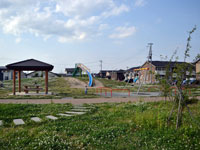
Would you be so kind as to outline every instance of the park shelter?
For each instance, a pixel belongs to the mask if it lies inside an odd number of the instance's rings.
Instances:
[[[16,72],[18,72],[18,84],[19,94],[21,91],[21,72],[24,71],[45,71],[45,93],[48,94],[48,72],[52,70],[54,67],[54,66],[37,60],[33,59],[30,59],[26,60],[10,64],[6,65],[7,69],[12,70],[13,70],[13,95],[15,95],[16,91]]]

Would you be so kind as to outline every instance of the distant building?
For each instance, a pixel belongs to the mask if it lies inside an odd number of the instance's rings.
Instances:
[[[169,69],[170,72],[174,70],[175,69],[177,64],[182,64],[187,62],[177,62],[161,61],[152,61],[152,63],[147,61],[148,62],[146,62],[140,67],[143,68],[149,68],[149,70],[142,70],[139,72],[141,77],[140,79],[141,81],[145,81],[145,83],[152,83],[159,82],[156,79],[156,75],[159,78],[163,78],[166,74],[166,69],[169,64],[170,64]],[[196,73],[195,72],[195,66],[193,64],[189,63],[187,63],[190,68],[191,66],[192,72],[192,77],[195,77]],[[187,70],[186,75],[189,75],[189,71],[188,72]],[[176,75],[174,73],[173,75],[174,79]]]
[[[13,79],[13,71],[9,70],[5,67],[4,66],[0,66],[0,81],[9,80]]]
[[[45,78],[45,72],[41,71],[34,71],[30,73],[29,73],[26,75],[27,77],[28,78],[41,77]],[[59,75],[55,73],[51,72],[48,72],[48,77],[50,78],[59,77]]]
[[[135,79],[134,78],[138,76],[138,72],[140,72],[135,70],[135,69],[139,69],[141,67],[139,66],[135,67],[134,67],[127,69],[128,70],[124,71],[124,75],[125,79],[123,80],[128,81]]]
[[[8,80],[12,80],[13,78],[13,71],[12,70],[8,70],[6,67],[2,66],[0,66],[0,81]],[[21,72],[21,78],[26,78],[26,74],[23,72]],[[18,78],[18,74],[16,72],[16,78]]]
[[[124,70],[120,69],[121,70],[103,70],[99,72],[99,76],[103,78],[106,78],[114,80],[118,80],[123,81],[125,79],[124,74]]]
[[[200,59],[195,62],[195,66],[196,70],[195,68],[196,74],[196,79],[200,81]]]
[[[75,70],[75,68],[65,68],[66,76],[71,77],[73,74]],[[80,74],[78,71],[75,76],[79,76]]]

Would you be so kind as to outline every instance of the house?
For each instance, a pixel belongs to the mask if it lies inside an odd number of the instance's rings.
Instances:
[[[0,81],[8,80],[12,80],[13,78],[13,71],[12,70],[8,70],[6,67],[2,66],[0,66]],[[26,74],[23,72],[21,72],[21,78],[26,78]],[[18,78],[18,74],[16,72],[16,78]]]
[[[196,79],[200,81],[200,59],[196,61],[195,64],[196,78]]]
[[[140,76],[140,80],[145,82],[146,83],[154,83],[159,82],[155,79],[157,78],[155,77],[162,78],[166,75],[166,69],[169,64],[170,64],[169,69],[169,71],[173,71],[176,67],[177,64],[182,64],[187,62],[177,62],[161,61],[154,61],[150,62],[146,61],[141,67],[142,68],[147,68],[147,70],[140,70],[139,73],[141,77]],[[193,64],[189,63],[187,63],[190,68],[191,66],[192,72],[192,77],[195,77],[195,68]],[[189,71],[187,71],[186,74],[189,75]],[[173,77],[177,76],[175,75],[177,74],[173,74]]]
[[[124,71],[124,75],[125,79],[123,80],[128,81],[132,80],[132,82],[134,78],[138,76],[138,72],[140,72],[135,70],[136,69],[138,69],[142,66],[136,66],[138,67],[134,67],[127,69],[128,70]]]
[[[99,72],[99,76],[102,78],[106,78],[114,80],[120,80],[121,81],[125,79],[124,74],[124,70],[120,69],[121,70],[103,70]]]
[[[13,79],[13,72],[12,71],[7,69],[6,67],[2,66],[0,66],[0,81],[9,80]]]
[[[29,78],[39,77],[43,77],[44,79],[45,75],[45,72],[41,71],[34,71],[32,72],[27,74],[26,77]],[[59,75],[55,73],[51,72],[48,72],[48,77],[50,78],[59,77]]]
[[[70,77],[71,75],[72,77],[75,70],[75,68],[65,68],[66,76]],[[78,71],[75,76],[79,76],[80,74]]]

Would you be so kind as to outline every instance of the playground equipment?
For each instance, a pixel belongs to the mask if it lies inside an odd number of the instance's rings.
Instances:
[[[89,82],[88,86],[91,87],[93,83],[93,78],[90,72],[90,69],[88,68],[84,65],[80,63],[77,63],[75,66],[75,71],[74,71],[72,76],[74,77],[77,73],[78,72],[80,72],[81,75],[82,71],[86,72],[89,78]]]
[[[137,91],[137,96],[139,92],[143,83],[146,81],[147,71],[148,70],[150,69],[148,68],[140,68],[138,69],[134,69],[134,71],[138,70],[137,71],[145,70],[145,78],[144,76],[142,83],[141,81],[139,87]],[[140,78],[142,78],[142,75],[140,75]]]

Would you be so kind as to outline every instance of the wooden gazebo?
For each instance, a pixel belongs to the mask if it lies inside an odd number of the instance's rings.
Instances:
[[[54,66],[37,60],[33,59],[30,59],[26,60],[10,64],[6,65],[7,69],[12,70],[13,70],[13,95],[15,95],[16,91],[16,72],[18,72],[18,78],[19,94],[21,91],[21,71],[45,71],[45,93],[48,94],[48,72],[52,70]]]

